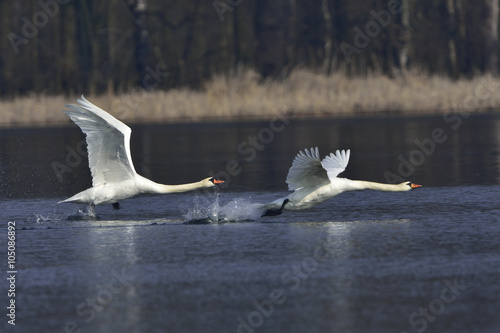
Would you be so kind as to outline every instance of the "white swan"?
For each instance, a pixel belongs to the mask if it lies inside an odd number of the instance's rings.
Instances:
[[[263,206],[266,211],[264,215],[271,211],[273,215],[277,215],[277,212],[284,209],[291,210],[298,210],[310,208],[334,196],[346,191],[369,189],[383,191],[407,191],[421,186],[408,181],[398,184],[385,184],[373,182],[346,179],[337,177],[340,173],[344,171],[348,163],[350,155],[350,150],[344,151],[337,150],[335,154],[332,153],[320,161],[318,147],[300,151],[294,159],[286,179],[289,189],[294,192],[283,198],[274,201]]]
[[[213,177],[209,177],[198,182],[178,185],[165,185],[154,182],[140,175],[135,171],[130,152],[130,143],[131,129],[126,125],[105,111],[89,102],[82,96],[78,101],[79,105],[66,105],[70,110],[63,111],[77,124],[86,135],[88,150],[89,165],[92,177],[92,187],[77,194],[65,200],[58,202],[86,203],[93,209],[94,205],[105,204],[112,204],[114,209],[119,209],[119,201],[131,197],[141,194],[163,194],[183,192],[212,187],[224,182]]]

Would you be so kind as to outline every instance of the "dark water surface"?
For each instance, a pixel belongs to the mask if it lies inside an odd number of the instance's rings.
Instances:
[[[220,191],[134,198],[121,202],[123,208],[114,212],[110,206],[96,207],[100,220],[69,220],[81,206],[55,203],[91,185],[81,132],[76,128],[0,130],[0,235],[2,278],[0,285],[1,332],[399,332],[500,332],[500,115],[463,116],[452,114],[445,117],[315,120],[276,119],[270,122],[181,125],[144,125],[132,127],[132,152],[137,172],[156,181],[171,184],[195,181],[213,174],[229,181]],[[425,187],[405,193],[355,192],[343,194],[309,210],[241,222],[242,217],[250,215],[255,203],[271,201],[287,193],[284,178],[297,151],[317,145],[322,156],[337,149],[351,149],[351,160],[343,177],[384,182],[409,179]],[[16,326],[7,324],[8,303],[7,222],[16,222]],[[241,221],[198,225],[182,224],[191,218],[223,212]]]

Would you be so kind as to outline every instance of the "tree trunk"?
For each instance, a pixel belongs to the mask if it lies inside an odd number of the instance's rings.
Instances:
[[[332,19],[329,8],[328,0],[322,0],[322,12],[325,23],[325,28],[324,51],[324,58],[322,72],[328,75],[331,73],[332,65],[332,46],[333,28]]]
[[[258,0],[256,5],[255,24],[256,36],[258,44],[256,57],[259,70],[263,77],[274,76],[282,74],[288,62],[288,36],[290,8],[289,0],[278,0],[272,1]]]
[[[454,0],[447,0],[448,24],[448,49],[450,68],[450,73],[453,78],[457,78],[458,76],[457,46],[457,40],[458,36],[457,32],[456,15],[456,6]]]
[[[499,5],[498,0],[486,0],[485,7],[484,33],[485,45],[485,70],[491,74],[496,75],[498,71],[498,25]]]
[[[135,64],[136,70],[139,76],[138,83],[140,85],[144,77],[148,75],[147,68],[149,64],[150,56],[151,52],[150,51],[149,32],[147,28],[147,0],[127,0],[127,3],[133,15],[134,36],[135,48]]]
[[[409,56],[410,36],[410,8],[409,0],[402,0],[401,3],[402,8],[401,17],[401,30],[400,41],[399,58],[399,62],[400,70],[404,72],[407,68],[408,60]]]
[[[81,0],[74,3],[75,7],[76,22],[77,26],[76,33],[77,45],[78,53],[77,51],[78,71],[79,76],[77,91],[84,93],[88,93],[90,89],[93,69],[92,53],[93,54],[92,46],[93,35],[91,21],[91,11],[90,4],[85,1]]]

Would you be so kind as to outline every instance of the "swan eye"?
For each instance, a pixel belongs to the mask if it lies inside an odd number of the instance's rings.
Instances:
[[[410,182],[408,182],[407,185],[411,187],[412,187],[412,183]]]

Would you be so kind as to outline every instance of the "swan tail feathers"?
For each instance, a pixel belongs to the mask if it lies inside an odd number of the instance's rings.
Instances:
[[[87,190],[85,191],[83,191],[76,194],[71,197],[61,201],[57,202],[58,204],[63,203],[81,203],[88,204],[93,203],[93,199],[92,201],[88,196]]]

